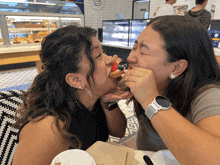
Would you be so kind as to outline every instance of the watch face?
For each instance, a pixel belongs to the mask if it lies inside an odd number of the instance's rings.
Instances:
[[[169,107],[170,105],[170,101],[166,98],[162,96],[157,96],[156,98],[156,102],[163,107]]]

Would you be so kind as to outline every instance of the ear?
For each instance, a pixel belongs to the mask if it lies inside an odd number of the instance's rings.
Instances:
[[[78,73],[68,73],[65,78],[65,79],[67,83],[68,84],[72,87],[76,88],[81,89],[85,88],[85,84],[82,79],[82,76]],[[81,87],[81,88],[78,87],[82,86]]]
[[[169,76],[171,76],[171,74],[173,74],[177,77],[181,75],[186,69],[188,65],[188,64],[187,60],[183,59],[180,60],[176,62],[175,61],[174,67],[172,71]]]

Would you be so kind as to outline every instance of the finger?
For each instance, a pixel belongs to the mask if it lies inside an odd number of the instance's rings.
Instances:
[[[122,95],[123,100],[124,99],[128,99],[132,97],[133,95],[130,91],[128,91],[126,92]]]
[[[135,83],[133,82],[126,82],[125,85],[130,88],[130,90],[133,94],[133,90],[135,87]]]
[[[116,91],[118,92],[108,94],[102,97],[104,100],[115,100],[113,99],[118,98],[118,95],[120,98],[121,95],[125,93],[125,91]]]
[[[134,76],[125,76],[124,78],[125,84],[126,86],[126,82],[133,82],[133,83],[138,81],[138,78]]]
[[[131,69],[134,71],[145,73],[148,73],[149,74],[153,72],[149,69],[137,67],[138,68]]]
[[[112,59],[113,63],[114,61],[115,63],[118,58],[118,56],[117,55],[113,55]]]
[[[123,60],[121,58],[117,58],[116,63],[118,64]]]
[[[123,77],[125,76],[123,75],[129,76],[142,77],[146,76],[150,74],[151,73],[147,71],[133,70],[124,70],[124,73],[120,76]]]

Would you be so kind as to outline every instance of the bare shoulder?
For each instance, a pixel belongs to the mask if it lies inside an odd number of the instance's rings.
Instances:
[[[16,150],[14,157],[13,164],[18,164],[22,162],[22,164],[50,164],[53,158],[58,154],[63,151],[68,149],[69,147],[62,135],[62,132],[57,129],[55,122],[55,117],[51,116],[45,116],[45,117],[38,121],[32,121],[28,123],[28,124],[24,126],[20,133],[19,139],[19,143]],[[62,121],[59,121],[62,130],[63,125]]]
[[[19,140],[20,141],[22,141],[22,138],[25,138],[33,135],[38,136],[44,133],[45,132],[47,132],[48,133],[44,136],[49,136],[49,135],[54,133],[58,135],[59,137],[61,134],[61,133],[57,128],[55,122],[56,124],[56,120],[54,116],[46,116],[41,119],[42,120],[36,121],[32,121],[28,123],[28,124],[24,126],[20,133]],[[59,121],[59,124],[62,129],[63,126],[63,122],[61,121]]]

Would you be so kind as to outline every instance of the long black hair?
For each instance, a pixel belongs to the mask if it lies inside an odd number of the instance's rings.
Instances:
[[[37,117],[48,115],[53,115],[56,119],[56,125],[59,130],[61,130],[58,123],[61,119],[64,123],[63,131],[62,132],[64,137],[72,148],[80,148],[81,143],[79,141],[76,137],[68,132],[68,131],[72,116],[78,112],[75,112],[76,108],[75,108],[80,101],[75,88],[70,87],[66,82],[65,78],[68,73],[75,73],[80,72],[81,68],[79,64],[81,60],[84,53],[90,62],[90,69],[87,75],[87,80],[89,80],[89,76],[92,76],[95,68],[95,64],[91,56],[91,49],[92,43],[91,38],[96,36],[96,30],[88,27],[79,27],[72,25],[65,27],[57,29],[57,30],[45,37],[42,43],[42,47],[40,52],[40,56],[43,66],[43,72],[39,73],[34,80],[32,84],[30,89],[24,94],[23,99],[23,104],[21,108],[17,110],[16,117],[16,122],[14,127],[19,128],[24,123],[29,120],[33,120],[38,119]]]
[[[190,111],[190,105],[193,99],[197,96],[198,92],[201,92],[208,88],[213,87],[213,83],[214,84],[219,87],[220,77],[220,70],[219,65],[214,54],[213,46],[209,35],[206,29],[200,24],[186,17],[182,16],[162,16],[151,20],[147,26],[151,25],[153,29],[159,33],[161,37],[164,41],[164,48],[168,56],[167,60],[171,63],[179,60],[184,59],[189,63],[185,71],[179,76],[175,79],[170,81],[164,95],[169,98],[173,106],[181,115],[186,116]],[[137,102],[135,103],[137,111],[137,115],[144,111]]]

